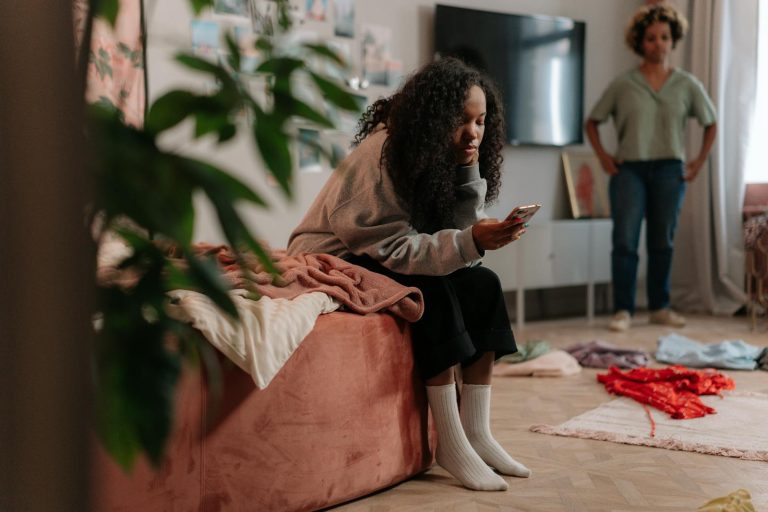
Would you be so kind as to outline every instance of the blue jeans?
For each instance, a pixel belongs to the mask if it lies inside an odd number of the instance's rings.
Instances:
[[[674,234],[686,187],[683,162],[675,159],[624,162],[619,166],[619,173],[611,177],[609,188],[613,224],[612,275],[614,302],[614,311],[626,310],[634,314],[638,257],[637,253],[642,221],[646,217],[646,244],[648,256],[647,285],[648,304],[650,311],[669,307],[670,281]]]

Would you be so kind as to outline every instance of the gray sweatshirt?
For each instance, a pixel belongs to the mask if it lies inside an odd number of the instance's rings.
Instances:
[[[340,165],[332,174],[299,225],[289,237],[288,254],[309,253],[327,253],[343,258],[353,255],[368,255],[385,267],[402,274],[445,275],[477,262],[481,257],[473,239],[471,229],[476,222],[487,217],[484,211],[484,204],[487,187],[485,179],[481,178],[478,165],[457,168],[455,182],[457,194],[455,229],[443,229],[432,234],[420,233],[410,224],[410,215],[397,194],[389,173],[380,164],[381,150],[388,134],[383,129],[369,135]]]

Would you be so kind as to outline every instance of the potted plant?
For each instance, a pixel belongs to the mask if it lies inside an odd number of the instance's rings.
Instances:
[[[213,78],[219,87],[208,93],[179,89],[168,91],[149,105],[146,118],[139,127],[125,122],[118,105],[105,100],[86,105],[88,161],[96,184],[96,194],[88,208],[97,242],[108,233],[118,235],[130,248],[130,254],[118,264],[120,274],[132,276],[130,287],[110,278],[97,281],[98,306],[97,331],[93,361],[94,399],[97,430],[105,447],[122,466],[128,469],[141,452],[158,465],[173,422],[173,397],[184,357],[209,362],[210,377],[217,375],[210,347],[188,326],[169,317],[164,310],[167,291],[178,288],[193,288],[203,293],[234,318],[238,315],[215,261],[198,257],[193,250],[194,194],[203,193],[214,208],[224,235],[233,250],[253,253],[266,268],[274,270],[272,262],[236,209],[237,203],[268,207],[259,195],[219,166],[166,149],[159,141],[162,135],[187,119],[195,123],[194,138],[214,136],[221,144],[246,131],[284,194],[290,198],[292,169],[290,124],[296,117],[322,127],[334,127],[323,111],[298,99],[293,88],[294,78],[300,75],[316,86],[328,102],[343,110],[358,111],[354,97],[322,71],[330,64],[344,69],[345,63],[324,44],[294,43],[286,36],[292,27],[288,0],[272,0],[274,15],[254,44],[264,57],[255,72],[262,76],[269,102],[258,102],[251,94],[239,70],[242,56],[235,41],[227,36],[228,62],[212,62],[191,54],[179,54],[175,59],[185,67]],[[92,52],[89,44],[95,17],[101,17],[114,24],[120,10],[119,0],[89,0],[78,61],[82,67],[98,66],[100,54]],[[211,6],[214,0],[189,0],[195,14]],[[249,123],[242,123],[244,110]]]

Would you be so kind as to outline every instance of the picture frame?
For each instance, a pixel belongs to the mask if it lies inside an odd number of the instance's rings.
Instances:
[[[216,21],[195,19],[190,21],[191,42],[192,50],[195,55],[215,59],[217,58],[217,53],[220,47],[220,26]]]
[[[338,37],[354,38],[355,34],[355,9],[354,0],[334,0],[333,4],[334,8],[334,35]]]
[[[320,133],[318,130],[306,128],[298,128],[297,144],[299,171],[303,173],[316,173],[322,171],[320,144]]]
[[[230,16],[235,17],[250,18],[249,4],[248,0],[214,0],[213,7],[213,11],[215,15]]]
[[[608,196],[608,174],[603,170],[599,160],[594,153],[582,151],[563,151],[562,160],[572,214],[574,219],[587,218],[610,218],[610,204]]]
[[[327,21],[328,15],[328,0],[306,0],[306,19],[317,21]]]
[[[385,86],[389,85],[388,67],[388,63],[390,59],[390,48],[392,37],[392,31],[390,27],[379,25],[362,25],[360,47],[362,77],[371,84]]]

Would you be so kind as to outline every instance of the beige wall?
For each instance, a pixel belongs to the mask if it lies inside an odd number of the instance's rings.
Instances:
[[[642,2],[638,0],[480,0],[472,1],[442,0],[446,4],[511,13],[553,15],[573,18],[587,23],[585,90],[585,112],[591,107],[611,78],[634,63],[634,58],[622,43],[623,28],[630,15]],[[216,148],[209,144],[190,145],[188,129],[178,131],[169,137],[168,143],[214,159],[272,199],[273,208],[269,211],[248,210],[247,216],[256,233],[274,246],[281,247],[330,173],[329,168],[318,174],[296,174],[296,201],[291,205],[282,200],[266,182],[262,166],[250,144],[244,137],[224,146]],[[503,217],[513,204],[537,202],[544,205],[535,221],[568,217],[568,205],[558,148],[508,147],[505,153],[504,184],[499,201],[489,212]],[[404,71],[408,73],[429,60],[432,53],[432,22],[435,0],[358,0],[356,4],[356,27],[367,23],[388,26],[393,30],[392,56],[402,61]],[[172,86],[205,87],[198,77],[180,70],[170,59],[175,50],[189,47],[188,16],[179,15],[187,10],[183,0],[156,0],[148,9],[149,19],[148,71],[151,100]],[[201,203],[196,236],[199,240],[219,241],[220,237],[207,206]],[[301,29],[331,36],[332,23],[307,22]],[[384,87],[370,87],[367,92],[370,101],[391,92]],[[610,147],[614,140],[612,130],[605,126],[605,139]]]

